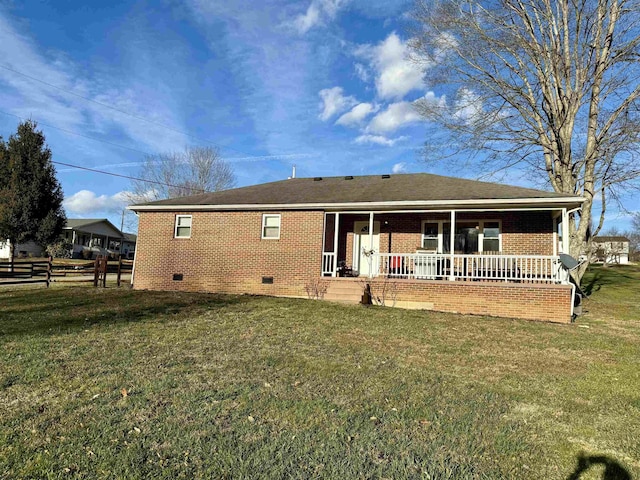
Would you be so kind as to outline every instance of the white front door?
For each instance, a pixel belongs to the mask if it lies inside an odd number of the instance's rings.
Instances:
[[[366,254],[369,252],[379,253],[379,247],[380,241],[379,237],[380,227],[380,222],[374,222],[374,231],[371,237],[369,233],[369,221],[358,221],[354,223],[354,250],[353,255],[355,266],[354,268],[359,272],[360,276],[368,276],[370,265],[373,273],[377,273],[378,267],[377,262],[371,263],[373,257]]]

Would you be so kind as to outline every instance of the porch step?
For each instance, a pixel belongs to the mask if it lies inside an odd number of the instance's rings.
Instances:
[[[329,285],[327,291],[324,296],[324,300],[341,303],[355,304],[360,303],[363,292],[363,285],[356,281],[352,280],[345,280],[343,281],[332,281]]]

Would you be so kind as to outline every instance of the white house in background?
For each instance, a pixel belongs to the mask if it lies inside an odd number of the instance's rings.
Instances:
[[[17,258],[36,257],[40,257],[44,255],[44,249],[35,242],[31,241],[23,244],[18,244],[15,250],[15,255]],[[7,260],[11,258],[11,246],[9,240],[0,240],[0,259]]]
[[[92,259],[99,255],[116,256],[121,254],[125,258],[133,258],[135,251],[137,236],[134,234],[124,233],[117,229],[108,219],[68,219],[61,237],[72,245],[72,257]],[[18,244],[15,254],[18,258],[46,256],[43,247],[34,242],[28,242],[24,244]],[[11,251],[9,241],[0,241],[0,259],[9,259]]]
[[[124,237],[122,242],[121,249],[121,254],[123,258],[129,259],[133,259],[135,255],[135,251],[137,239],[137,235],[130,233],[123,233]]]
[[[94,258],[99,255],[111,255],[116,256],[120,254],[120,248],[125,235],[118,229],[107,219],[68,219],[63,231],[62,235],[64,239],[73,245],[72,252],[72,258]]]
[[[610,264],[629,264],[629,239],[623,236],[597,236],[592,238],[592,261]]]

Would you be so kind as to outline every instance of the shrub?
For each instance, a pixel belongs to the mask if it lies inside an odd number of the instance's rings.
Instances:
[[[71,243],[63,240],[58,241],[58,242],[48,245],[45,250],[48,255],[54,258],[72,258],[72,251],[73,247]]]

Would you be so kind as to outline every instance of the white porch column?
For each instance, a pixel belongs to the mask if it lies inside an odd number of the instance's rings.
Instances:
[[[450,227],[450,273],[449,280],[455,280],[454,271],[454,263],[455,257],[454,259],[455,239],[455,220],[456,214],[455,210],[451,210]]]
[[[569,216],[566,208],[563,208],[562,213],[562,253],[569,254]]]
[[[373,240],[374,218],[374,213],[370,211],[369,222],[369,248],[370,252],[372,250]],[[372,278],[373,274],[373,257],[369,255],[369,278]]]
[[[552,219],[552,224],[553,232],[552,236],[553,246],[553,256],[557,256],[558,255],[558,251],[557,244],[558,243],[557,238],[557,217],[553,216]]]
[[[339,212],[337,212],[333,215],[335,215],[334,226],[334,265],[332,277],[337,277],[338,262],[337,257],[338,259],[338,250],[339,228]]]

